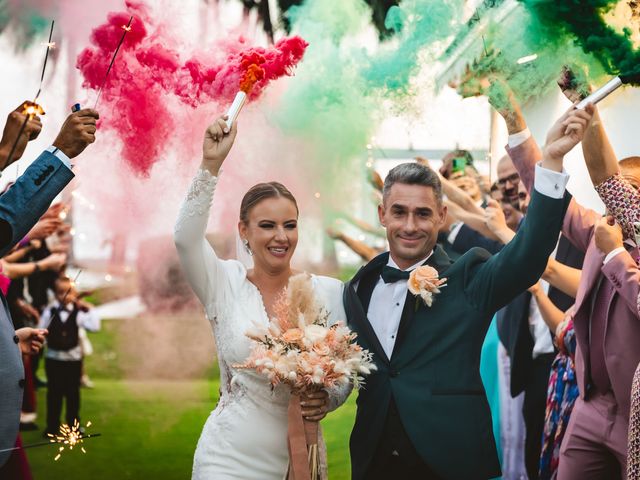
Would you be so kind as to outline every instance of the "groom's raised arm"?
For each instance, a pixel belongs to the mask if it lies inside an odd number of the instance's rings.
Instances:
[[[534,168],[536,173],[528,179],[524,171],[523,181],[532,183],[531,200],[526,217],[516,236],[501,252],[485,261],[480,260],[468,267],[465,280],[465,292],[470,302],[482,311],[493,312],[505,305],[517,295],[535,283],[543,273],[549,256],[554,250],[571,197],[565,190],[568,176],[563,170],[563,158],[582,138],[591,118],[592,110],[585,112],[572,109],[564,114],[550,130],[542,159]]]

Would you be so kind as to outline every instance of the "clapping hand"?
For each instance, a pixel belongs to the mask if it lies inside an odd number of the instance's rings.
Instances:
[[[600,219],[595,228],[595,243],[597,248],[606,255],[617,248],[623,247],[623,235],[621,227],[617,224],[612,216],[607,216]]]
[[[220,168],[227,156],[234,142],[237,132],[237,121],[232,123],[231,130],[226,124],[227,115],[220,117],[206,129],[203,145],[203,167],[209,170],[212,174],[217,176]]]

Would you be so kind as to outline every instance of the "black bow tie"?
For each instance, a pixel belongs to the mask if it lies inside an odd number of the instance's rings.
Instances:
[[[393,283],[397,282],[401,280],[408,280],[411,272],[409,271],[405,271],[392,267],[388,265],[385,265],[382,270],[381,275],[382,280],[386,283]]]

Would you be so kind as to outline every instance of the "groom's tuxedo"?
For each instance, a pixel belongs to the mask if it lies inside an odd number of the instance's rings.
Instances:
[[[500,467],[492,431],[491,415],[479,371],[481,347],[494,313],[539,279],[555,246],[570,196],[555,199],[533,191],[527,218],[512,241],[498,254],[492,256],[485,250],[475,247],[454,263],[439,246],[425,263],[438,270],[441,278],[447,277],[447,284],[436,297],[430,308],[409,292],[391,358],[387,357],[367,317],[368,303],[383,266],[388,263],[389,253],[381,254],[361,269],[345,288],[345,307],[349,325],[358,335],[359,344],[373,353],[378,370],[369,375],[357,399],[357,415],[350,442],[353,479],[365,479],[379,446],[388,444],[387,437],[394,436],[401,450],[403,441],[409,441],[421,459],[436,476],[448,479],[479,479],[500,476]]]

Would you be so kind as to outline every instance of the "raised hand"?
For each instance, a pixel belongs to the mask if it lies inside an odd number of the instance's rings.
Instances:
[[[92,109],[84,109],[73,113],[67,117],[53,145],[70,158],[74,158],[84,151],[87,146],[95,141],[96,125],[99,116],[98,112]]]
[[[29,141],[33,140],[39,136],[42,126],[39,116],[35,116],[27,118],[26,114],[22,113],[24,109],[24,103],[13,111],[9,113],[0,142],[0,169],[3,169],[10,165],[7,164],[8,156],[17,138],[18,140],[10,163],[12,163],[20,159],[24,152]],[[27,122],[19,138],[17,137],[26,118]]]
[[[485,90],[489,102],[496,111],[502,116],[505,121],[508,131],[510,135],[518,133],[526,129],[527,125],[518,102],[513,92],[506,82],[494,75],[490,80],[492,85]]]
[[[557,120],[548,133],[546,143],[543,150],[544,156],[543,164],[547,167],[558,171],[562,171],[562,163],[564,156],[572,150],[584,137],[585,132],[591,121],[594,111],[593,105],[589,105],[583,110],[578,110],[573,106]]]
[[[28,235],[29,239],[38,239],[43,240],[53,234],[58,230],[62,224],[62,220],[57,217],[50,217],[46,218],[43,216],[34,226],[30,231]]]
[[[227,115],[220,117],[206,129],[203,145],[203,154],[202,167],[210,171],[212,175],[217,176],[222,165],[233,145],[237,132],[237,121],[232,123],[231,130],[226,123]]]
[[[499,203],[495,199],[490,199],[487,203],[487,207],[485,208],[484,215],[485,223],[490,230],[494,233],[504,230],[508,229],[504,213]]]
[[[40,269],[45,270],[60,271],[66,262],[67,260],[67,255],[64,253],[52,253],[52,254],[38,262]]]
[[[606,216],[599,220],[595,229],[595,243],[597,248],[606,255],[612,251],[623,246],[623,235],[621,227],[617,224],[612,216]]]

